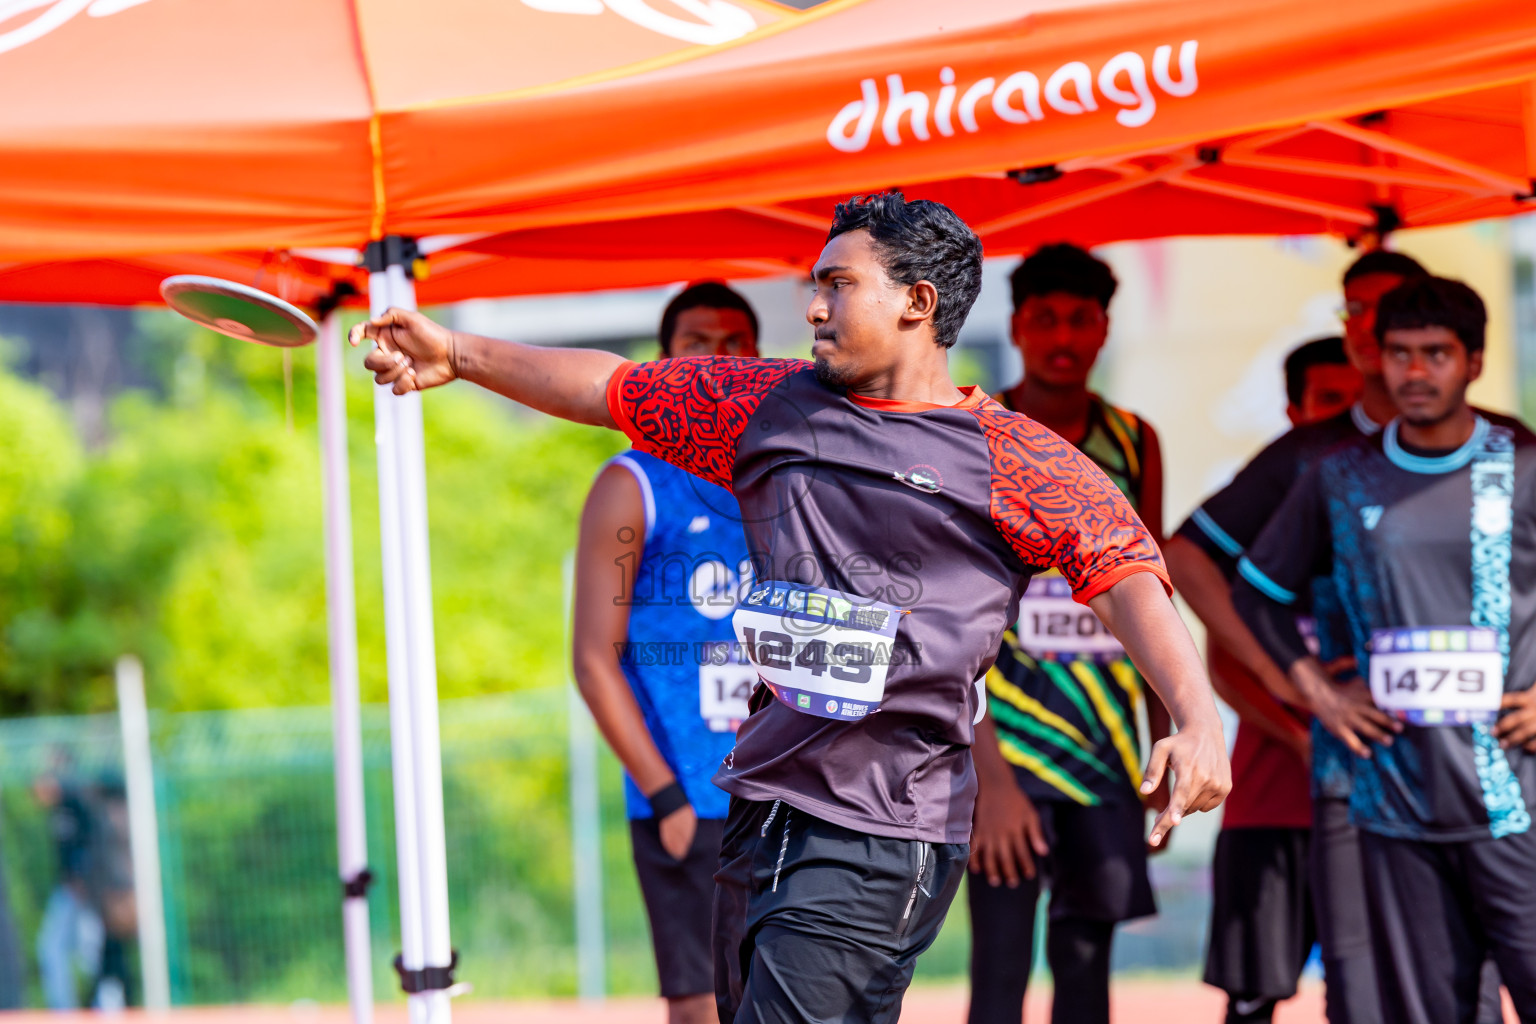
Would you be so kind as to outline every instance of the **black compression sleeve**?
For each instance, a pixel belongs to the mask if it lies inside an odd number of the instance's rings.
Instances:
[[[1235,608],[1261,645],[1276,663],[1286,670],[1310,653],[1297,625],[1295,609],[1271,599],[1243,578],[1239,578],[1234,584],[1232,595]]]

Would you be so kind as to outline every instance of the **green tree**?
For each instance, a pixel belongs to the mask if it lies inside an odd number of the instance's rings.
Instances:
[[[90,647],[99,632],[76,614],[82,596],[68,564],[75,537],[67,504],[83,470],[83,454],[65,412],[46,390],[0,372],[0,437],[4,438],[0,469],[0,707],[26,706],[35,700],[44,705],[68,705],[69,692],[83,667],[92,661]]]
[[[174,710],[324,702],[328,696],[320,482],[312,350],[285,355],[196,330],[161,313],[143,316],[137,344],[159,383],[153,391],[127,394],[112,406],[110,439],[99,451],[82,452],[63,409],[47,392],[0,372],[0,421],[11,451],[0,470],[0,712],[97,710],[112,705],[111,666],[118,654],[132,650],[145,658],[152,704]],[[445,697],[554,684],[565,674],[561,564],[574,539],[581,500],[598,465],[623,444],[612,432],[544,420],[465,386],[426,395],[428,482],[440,690]],[[356,351],[348,351],[348,409],[362,685],[366,700],[386,696],[372,390]]]

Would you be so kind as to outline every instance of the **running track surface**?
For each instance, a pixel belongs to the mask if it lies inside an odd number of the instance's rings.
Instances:
[[[573,1001],[525,1002],[457,1002],[454,1008],[454,1024],[665,1024],[665,1014],[660,1000],[625,998],[589,1006]],[[1113,989],[1112,1015],[1115,1024],[1220,1024],[1226,1007],[1223,993],[1191,981],[1115,981]],[[190,1008],[157,1015],[131,1011],[116,1018],[124,1024],[352,1024],[346,1006],[294,1005]],[[907,995],[901,1018],[902,1024],[964,1024],[966,993],[963,988],[917,988]],[[1311,983],[1295,998],[1281,1005],[1275,1017],[1276,1024],[1325,1024],[1321,984]],[[102,1024],[102,1015],[28,1012],[0,1013],[2,1024]],[[1023,1024],[1049,1024],[1049,988],[1042,986],[1030,992]],[[403,1002],[377,1006],[375,1024],[408,1024]],[[1518,1021],[1506,994],[1505,1021]]]
[[[625,998],[590,1006],[572,1001],[502,1003],[465,1000],[454,1004],[454,1024],[666,1024],[660,1000]],[[1199,983],[1187,981],[1126,981],[1113,983],[1113,1016],[1116,1024],[1220,1024],[1225,1006],[1223,994]],[[301,1005],[217,1007],[182,1009],[157,1016],[131,1012],[119,1018],[125,1024],[269,1024],[351,1024],[346,1007]],[[901,1019],[904,1024],[964,1024],[966,993],[962,987],[916,988],[906,998]],[[1278,1024],[1323,1024],[1321,987],[1314,984],[1304,987],[1300,995],[1282,1006],[1275,1019]],[[100,1015],[22,1012],[0,1015],[2,1024],[102,1024]],[[1049,990],[1043,986],[1030,992],[1024,1024],[1046,1024],[1049,1017]],[[406,1024],[405,1004],[393,1002],[377,1007],[375,1024]]]

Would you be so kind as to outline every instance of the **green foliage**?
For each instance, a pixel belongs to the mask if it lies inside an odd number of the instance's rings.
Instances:
[[[328,697],[320,478],[312,350],[284,353],[230,341],[157,312],[140,316],[132,357],[159,382],[154,393],[128,394],[112,408],[110,439],[102,449],[84,453],[61,404],[43,390],[0,372],[0,425],[7,455],[0,462],[0,714],[87,711],[112,707],[111,665],[127,650],[145,658],[151,705],[175,710],[323,703]],[[579,505],[600,461],[623,446],[611,432],[545,420],[462,385],[425,397],[434,594],[441,693],[450,697],[552,684],[564,677],[561,561],[574,542]],[[347,391],[362,685],[365,699],[383,700],[386,690],[371,386],[361,366],[362,353],[349,350]]]
[[[83,455],[65,413],[45,390],[0,373],[0,437],[5,438],[0,467],[0,627],[0,706],[15,705],[35,698],[47,702],[67,702],[70,679],[90,657],[89,647],[99,632],[55,613],[55,598],[76,599],[79,585],[66,564],[74,533],[66,504],[82,472]]]

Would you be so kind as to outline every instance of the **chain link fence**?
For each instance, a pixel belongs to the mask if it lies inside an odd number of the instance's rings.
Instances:
[[[329,709],[321,707],[150,715],[172,999],[175,1005],[345,1000]],[[575,995],[579,978],[570,787],[569,703],[564,687],[442,702],[443,771],[453,940],[462,953],[460,976],[484,999]],[[91,867],[109,889],[126,877],[121,742],[117,715],[0,721],[0,848],[12,922],[24,960],[27,1004],[39,1005],[35,940],[48,896],[58,881],[59,844],[38,794],[38,780],[53,777],[92,810]],[[599,756],[604,971],[609,994],[655,992],[647,925],[631,865],[619,768],[605,749]],[[389,964],[399,944],[387,708],[370,705],[363,713],[369,852],[376,880],[370,892],[376,997],[393,1000],[399,993]],[[1202,951],[1208,882],[1193,842],[1181,856],[1158,864],[1162,917],[1122,931],[1117,967],[1188,971]],[[969,947],[962,894],[938,943],[920,964],[921,981],[963,978]]]

